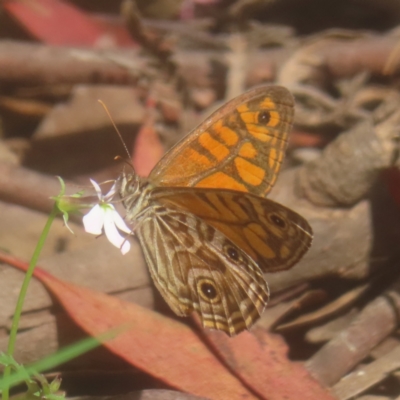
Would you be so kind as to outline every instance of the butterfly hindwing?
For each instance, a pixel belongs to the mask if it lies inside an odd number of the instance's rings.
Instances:
[[[157,198],[157,202],[168,207],[177,207],[195,215],[219,231],[255,260],[261,269],[265,272],[274,272],[287,269],[294,265],[301,258],[311,245],[312,239],[312,229],[304,218],[295,212],[280,204],[268,199],[246,193],[228,190],[188,188],[175,188],[171,191],[166,188],[156,188],[153,193],[153,199]]]
[[[244,252],[217,230],[192,214],[173,207],[154,206],[140,222],[136,231],[139,239],[155,285],[171,308],[178,315],[187,317],[193,310],[198,312],[205,327],[222,330],[232,336],[249,327],[259,318],[267,303],[269,295],[268,287],[257,264]]]

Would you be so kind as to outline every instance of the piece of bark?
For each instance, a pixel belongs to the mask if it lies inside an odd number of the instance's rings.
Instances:
[[[125,157],[125,151],[108,115],[98,101],[99,99],[103,101],[110,113],[114,122],[117,126],[125,143],[130,147],[138,129],[145,117],[144,107],[139,100],[139,92],[134,88],[105,85],[76,85],[72,91],[69,101],[55,106],[52,110],[42,121],[32,136],[30,149],[24,155],[23,164],[30,168],[50,174],[59,175],[65,178],[80,174],[89,173],[115,164],[115,156]],[[73,154],[73,162],[71,162],[71,154]]]
[[[367,32],[329,30],[321,34],[308,38],[303,46],[298,49],[279,72],[278,81],[284,85],[292,85],[302,83],[312,83],[318,86],[329,87],[334,79],[351,77],[362,71],[367,71],[374,76],[384,76],[388,68],[388,61],[391,59],[390,73],[394,75],[399,71],[400,65],[398,58],[391,58],[395,52],[398,45],[398,38],[394,35],[378,35]]]
[[[16,205],[3,202],[0,201],[0,213],[1,217],[0,230],[0,236],[1,250],[11,254],[15,254],[22,259],[29,260],[37,244],[38,239],[48,218],[46,214]],[[51,257],[69,251],[74,251],[85,248],[89,244],[93,242],[93,237],[85,233],[82,227],[72,222],[70,225],[75,234],[74,235],[66,228],[62,219],[56,219],[52,225],[51,233],[47,239],[41,254],[42,259]]]
[[[54,107],[33,133],[32,139],[35,141],[75,134],[83,132],[97,131],[107,126],[113,127],[109,117],[102,106],[98,101],[99,99],[103,101],[112,117],[113,121],[117,126],[124,125],[136,126],[141,124],[144,118],[144,108],[139,98],[140,96],[137,89],[130,87],[121,87],[114,85],[82,85],[74,85],[67,102],[61,103]]]
[[[308,343],[319,344],[325,343],[332,339],[343,330],[349,326],[350,324],[358,314],[358,310],[354,308],[347,313],[336,318],[331,320],[325,324],[309,329],[306,334],[305,338]]]
[[[0,96],[0,110],[27,118],[31,119],[38,120],[38,121],[50,111],[52,106],[47,103],[37,100],[16,98],[9,96]]]
[[[61,389],[68,393],[67,399],[76,398],[75,396],[80,396],[80,398],[92,398],[95,400],[99,400],[103,397],[114,398],[143,390],[147,388],[157,388],[157,390],[168,389],[164,384],[143,372],[138,370],[124,362],[117,363],[118,360],[116,356],[110,353],[102,352],[103,356],[96,368],[90,369],[82,369],[77,365],[69,364],[61,367],[59,371],[44,374],[48,381],[52,381],[56,377],[62,380]]]
[[[327,207],[338,206],[352,206],[367,195],[382,170],[391,166],[393,162],[393,156],[398,146],[395,140],[395,132],[394,127],[400,119],[400,114],[392,117],[392,125],[388,127],[389,121],[385,121],[381,125],[373,126],[371,121],[362,122],[351,131],[341,134],[337,139],[324,149],[321,157],[307,164],[299,174],[299,185],[305,196],[314,204]]]
[[[309,85],[290,85],[288,88],[296,98],[295,117],[294,122],[296,126],[309,131],[323,132],[342,131],[352,128],[357,123],[370,117],[370,112],[362,108],[360,104],[353,101],[351,97],[347,96],[336,98],[321,90]],[[375,104],[379,104],[383,101],[381,97],[380,101]]]
[[[15,205],[20,205],[32,210],[39,211],[49,215],[55,201],[51,199],[60,193],[61,188],[59,180],[54,176],[43,174],[27,168],[6,162],[0,162],[0,201],[11,203]],[[120,163],[116,163],[113,167],[78,177],[76,180],[81,184],[79,185],[64,179],[66,186],[66,195],[71,195],[80,191],[84,188],[92,190],[89,179],[92,178],[99,182],[115,178],[123,168]],[[81,217],[77,214],[70,214],[70,220],[81,223]]]
[[[307,361],[306,366],[314,377],[319,381],[326,385],[331,385],[335,383],[369,354],[370,351],[393,331],[398,325],[398,318],[400,307],[400,279],[391,288],[386,291],[384,295],[380,296],[368,304],[354,320],[350,326],[329,342],[316,353],[312,358]]]
[[[0,139],[0,165],[3,163],[9,164],[15,166],[19,164],[19,158],[12,150],[8,144],[4,140]]]
[[[42,268],[64,280],[74,283],[80,284],[84,282],[86,286],[96,290],[111,293],[125,293],[132,289],[147,288],[151,291],[147,269],[142,258],[139,246],[136,242],[132,241],[131,251],[123,257],[119,250],[110,245],[105,237],[95,238],[89,237],[93,242],[75,251],[68,251],[42,259],[38,262]],[[3,318],[7,319],[12,313],[19,292],[14,288],[19,288],[24,275],[8,266],[1,266],[1,273],[3,278],[0,282],[0,290]],[[26,312],[41,308],[49,307],[52,303],[51,299],[42,285],[33,280],[31,288],[29,289],[24,310]],[[6,255],[2,255],[2,260],[6,259]],[[13,282],[11,288],[9,282]],[[11,307],[5,307],[7,303]],[[3,321],[0,321],[1,326]]]
[[[373,349],[369,355],[369,356],[376,360],[386,355],[390,352],[392,351],[399,346],[400,346],[400,340],[393,335],[388,337],[382,342]]]
[[[385,378],[392,372],[400,368],[400,345],[397,348],[373,362],[367,365],[355,372],[350,374],[345,377],[333,387],[333,391],[340,400],[347,400],[355,397],[355,396],[364,392],[377,384]]]
[[[370,288],[370,284],[365,284],[346,292],[341,296],[328,304],[321,306],[318,310],[308,313],[306,313],[287,323],[279,325],[276,329],[277,332],[281,333],[301,328],[307,326],[314,325],[338,314],[346,309],[361,297]]]
[[[357,397],[357,400],[392,400],[392,398],[391,397],[376,395],[365,395],[367,396],[363,396]],[[398,398],[394,399],[397,400],[397,399]]]
[[[56,195],[60,192],[60,184],[57,178],[44,175],[23,167],[19,167],[5,162],[0,162],[0,200],[24,206],[29,208],[47,213],[51,211],[54,201],[49,198]]]
[[[16,349],[14,355],[15,359],[22,364],[34,362],[51,354],[56,352],[59,348],[58,333],[58,329],[59,327],[54,320],[45,322],[35,327],[31,327],[25,331],[21,331],[18,333]],[[0,351],[5,352],[7,348],[9,339],[8,336],[0,337]]]
[[[56,47],[46,45],[3,40],[0,44],[0,83],[7,85],[23,85],[27,86],[46,85],[65,83],[107,83],[128,85],[136,83],[142,71],[150,72],[151,68],[145,58],[139,55],[139,49],[127,49],[116,51],[109,50],[105,51],[100,50]]]
[[[17,344],[14,355],[15,359],[20,363],[25,365],[33,363],[57,352],[59,349],[78,342],[88,337],[68,316],[64,311],[57,308],[49,309],[49,315],[52,319],[44,323],[38,324],[18,333]],[[83,371],[87,370],[98,371],[106,370],[110,371],[130,368],[134,370],[132,366],[130,367],[123,361],[117,357],[111,354],[103,347],[99,346],[93,350],[69,361],[68,363],[58,367],[60,371]],[[5,352],[8,342],[8,336],[0,337],[0,351]]]
[[[277,322],[281,320],[292,313],[297,303],[297,298],[289,301],[279,303],[274,306],[268,307],[267,311],[262,314],[259,321],[255,325],[266,330],[272,330],[273,326],[276,326]]]

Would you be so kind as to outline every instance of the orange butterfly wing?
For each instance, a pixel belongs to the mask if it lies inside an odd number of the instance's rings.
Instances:
[[[166,154],[151,172],[149,179],[155,186],[222,188],[251,193],[264,196],[269,192],[275,182],[282,163],[287,145],[287,139],[292,123],[294,111],[294,100],[289,91],[283,87],[277,86],[262,86],[249,91],[229,102],[214,113],[207,120],[185,137]]]
[[[177,188],[171,189],[159,187],[154,189],[152,193],[152,200],[161,205],[187,211],[193,214],[223,234],[253,259],[263,272],[275,272],[290,268],[299,261],[311,245],[312,239],[312,229],[304,218],[290,209],[269,199],[246,193],[241,193],[237,191],[216,189]]]

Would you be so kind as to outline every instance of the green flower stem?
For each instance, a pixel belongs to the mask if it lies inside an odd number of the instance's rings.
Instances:
[[[59,210],[55,203],[45,226],[40,237],[32,257],[23,281],[17,302],[15,311],[13,317],[10,333],[7,351],[7,355],[13,356],[14,352],[18,328],[23,306],[29,284],[31,279],[40,254],[47,238],[51,226]],[[3,375],[5,380],[10,376],[11,370],[11,366],[6,366]],[[2,400],[9,400],[9,392],[8,388],[4,388],[2,395]]]

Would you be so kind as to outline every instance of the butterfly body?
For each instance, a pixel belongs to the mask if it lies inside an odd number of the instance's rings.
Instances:
[[[232,336],[251,326],[261,315],[268,301],[270,291],[262,273],[288,269],[299,260],[311,244],[312,235],[310,226],[299,214],[277,203],[263,197],[271,188],[275,181],[283,158],[293,114],[293,98],[287,90],[278,86],[264,86],[250,91],[229,102],[188,135],[164,156],[147,179],[136,176],[123,174],[120,180],[120,193],[127,211],[126,219],[133,225],[155,284],[176,315],[185,316],[194,311],[198,312],[205,327],[222,330]]]

